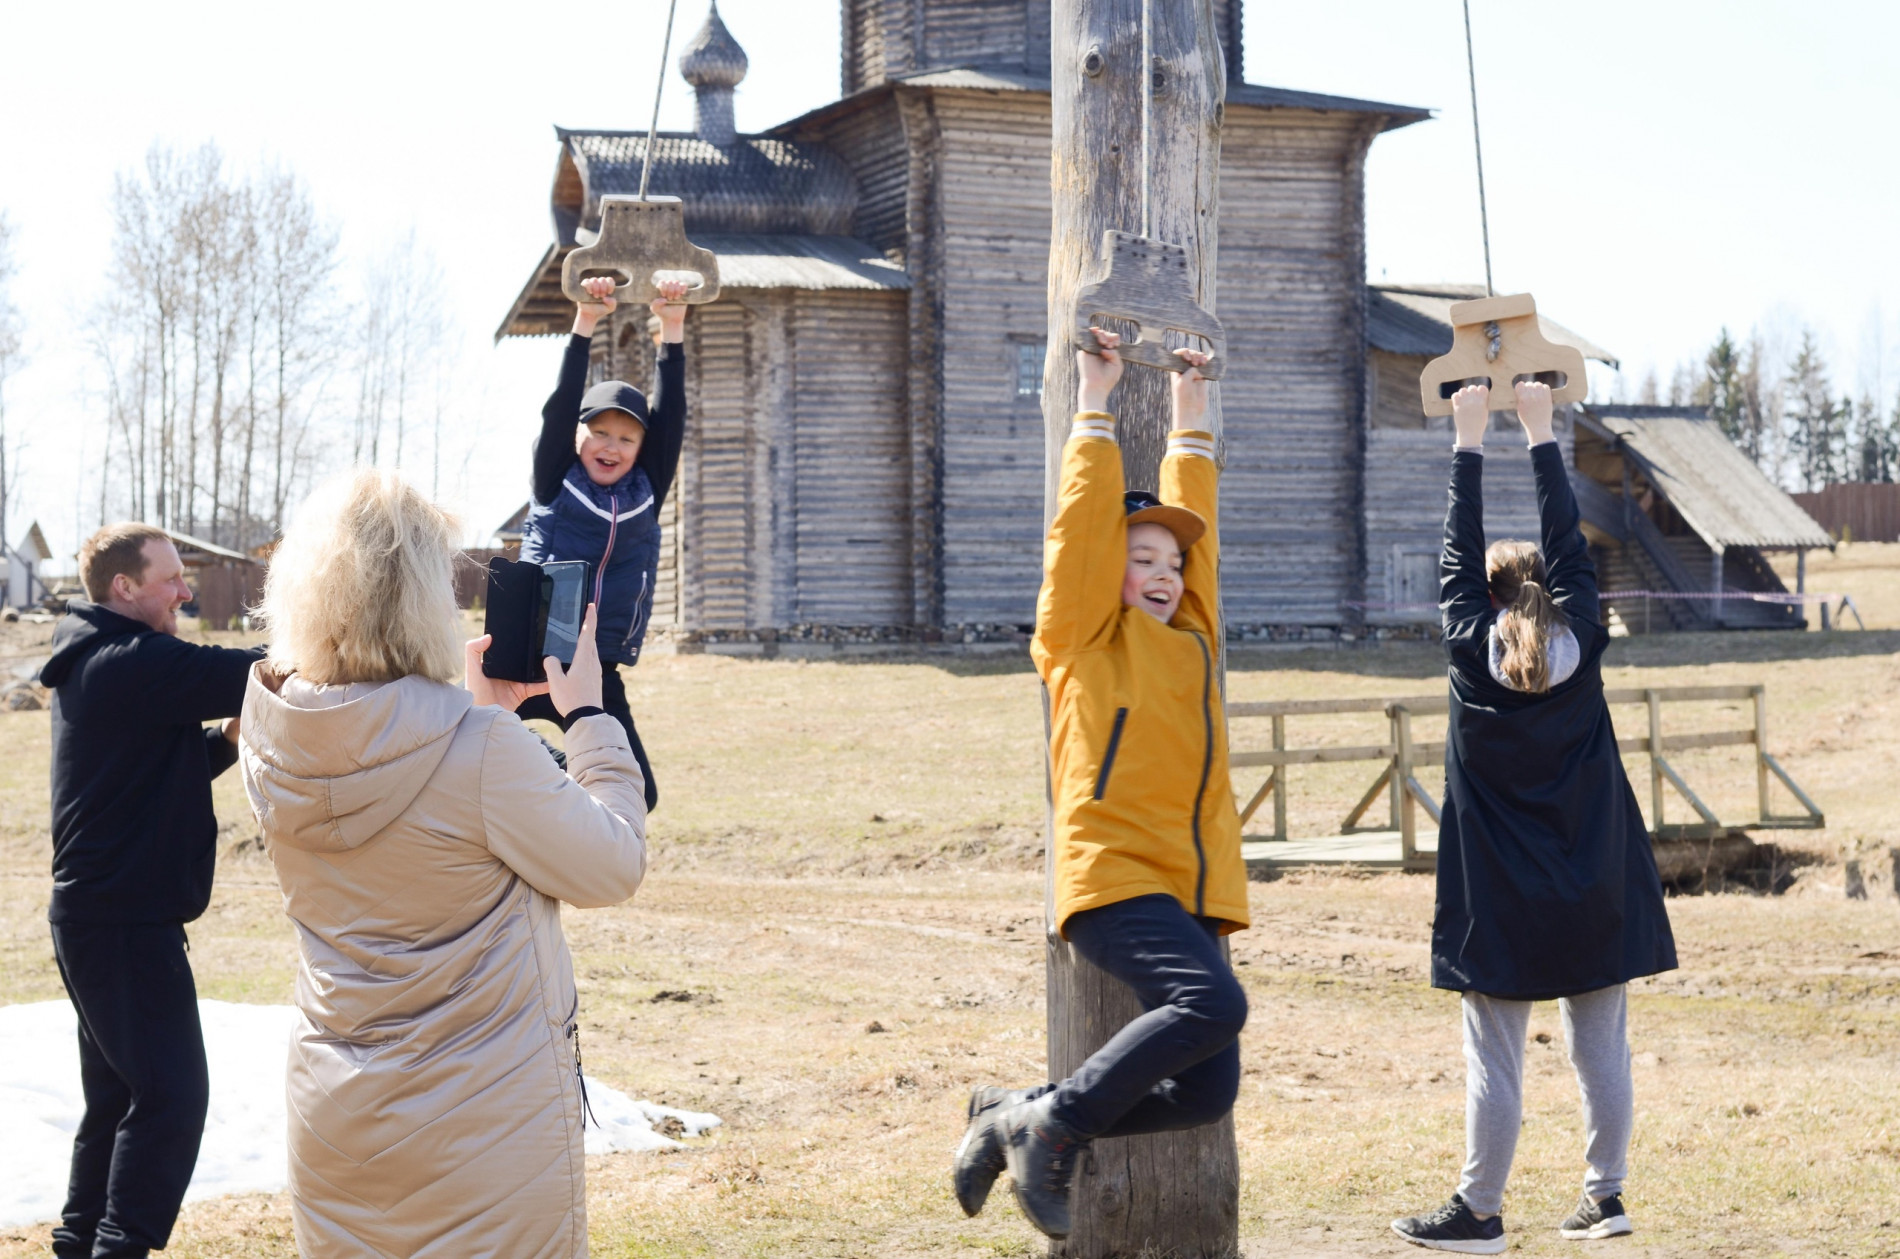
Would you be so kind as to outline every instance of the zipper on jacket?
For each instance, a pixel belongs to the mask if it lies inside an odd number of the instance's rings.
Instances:
[[[601,601],[605,573],[614,549],[617,530],[618,514],[618,503],[617,494],[610,493],[609,526],[609,536],[596,574],[593,603],[598,607]]]
[[[583,1068],[578,1021],[567,1026],[566,1034],[573,1042],[574,1067],[583,1107],[584,1121],[591,1120],[597,1128],[602,1126],[592,1111],[587,1094]]]
[[[1194,637],[1202,652],[1204,669],[1202,706],[1205,738],[1203,765],[1199,784],[1196,795],[1191,829],[1198,865],[1195,898],[1195,916],[1204,916],[1204,898],[1207,869],[1202,837],[1201,820],[1205,794],[1210,776],[1214,735],[1210,706],[1211,694],[1211,658],[1207,644],[1199,633],[1193,633]]]
[[[1093,793],[1093,799],[1100,801],[1104,798],[1128,712],[1127,707],[1122,707],[1117,710],[1102,764]]]

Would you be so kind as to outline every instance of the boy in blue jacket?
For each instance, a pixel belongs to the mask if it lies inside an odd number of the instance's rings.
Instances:
[[[543,409],[543,425],[533,450],[532,505],[524,531],[520,558],[537,563],[584,561],[590,565],[591,600],[598,608],[597,642],[603,669],[603,707],[622,724],[643,775],[647,809],[656,807],[658,794],[649,759],[636,730],[618,668],[637,664],[651,612],[661,540],[659,514],[678,468],[685,420],[683,329],[685,283],[665,282],[651,308],[661,326],[652,400],[624,381],[606,381],[586,388],[590,341],[598,323],[615,309],[614,280],[602,276],[582,283],[594,301],[579,304],[572,335],[565,351],[558,383]],[[516,710],[519,717],[564,723],[547,696],[533,696]]]

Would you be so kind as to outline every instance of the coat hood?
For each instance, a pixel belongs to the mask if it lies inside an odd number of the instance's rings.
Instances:
[[[73,600],[56,628],[53,642],[54,652],[40,671],[40,684],[50,689],[60,686],[84,658],[106,642],[156,632],[150,626],[90,602]]]
[[[261,661],[253,670],[242,714],[242,758],[251,804],[269,841],[311,851],[342,852],[368,842],[408,809],[439,767],[473,698],[461,688],[413,675],[387,683],[319,687]]]

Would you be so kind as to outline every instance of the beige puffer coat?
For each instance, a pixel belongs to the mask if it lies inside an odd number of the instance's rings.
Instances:
[[[290,1180],[297,1245],[307,1259],[350,1256],[584,1256],[587,1251],[575,988],[557,902],[592,908],[630,898],[643,877],[645,816],[641,776],[620,726],[608,715],[582,719],[566,733],[567,775],[516,717],[493,707],[476,707],[462,689],[413,676],[390,683],[319,687],[257,665],[241,715],[243,775],[301,943],[296,998],[302,1017],[290,1048],[288,1078]]]

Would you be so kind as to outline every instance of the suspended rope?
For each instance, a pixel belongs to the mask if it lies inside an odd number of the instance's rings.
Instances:
[[[1141,121],[1141,155],[1140,236],[1153,237],[1151,191],[1154,60],[1152,47],[1151,6],[1152,0],[1143,0],[1141,18],[1141,70],[1143,83]]]
[[[1477,172],[1487,296],[1496,296],[1493,282],[1488,230],[1488,221],[1475,75],[1475,60],[1471,35],[1470,0],[1463,0],[1463,4],[1469,85],[1472,105],[1472,125]]]
[[[677,5],[677,0],[670,0],[655,95],[655,101],[645,147],[638,199],[644,202],[647,198],[648,184],[666,73],[666,68]]]

